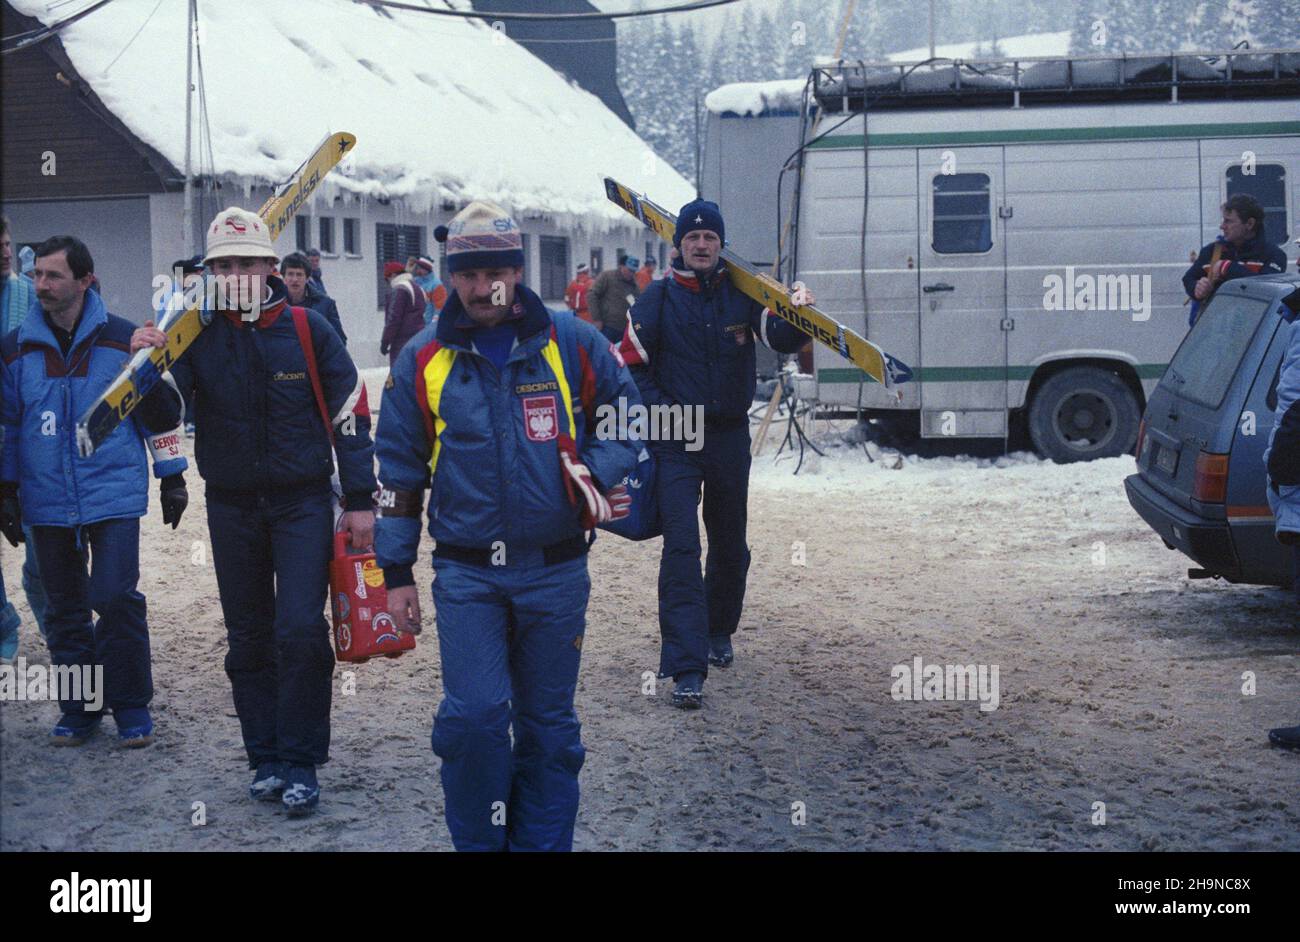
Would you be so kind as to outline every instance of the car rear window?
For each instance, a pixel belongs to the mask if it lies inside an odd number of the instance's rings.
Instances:
[[[1160,384],[1185,399],[1216,410],[1221,404],[1233,377],[1264,315],[1270,306],[1270,302],[1231,294],[1222,294],[1215,297],[1198,318],[1197,322],[1174,356]]]

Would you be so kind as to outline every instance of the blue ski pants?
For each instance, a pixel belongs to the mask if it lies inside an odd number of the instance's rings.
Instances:
[[[436,558],[433,593],[442,666],[443,698],[436,715],[431,740],[434,753],[440,757],[447,823],[457,851],[541,850],[570,851],[579,800],[578,775],[585,757],[574,701],[590,586],[586,555],[548,566],[539,558],[510,559],[507,565],[487,566]]]
[[[328,567],[332,552],[333,513],[329,491],[310,490],[290,493],[234,495],[207,488],[207,512],[220,599],[228,637],[228,652],[224,661],[251,769],[270,760],[301,766],[319,766],[328,760],[334,656],[324,610],[328,593]]]
[[[735,632],[742,612],[750,554],[746,541],[748,482],[751,462],[748,420],[718,429],[705,427],[702,449],[688,452],[683,442],[664,442],[655,444],[656,481],[663,542],[658,584],[660,629],[662,639],[660,675],[676,677],[685,672],[700,672],[707,676],[709,635],[729,636]],[[703,518],[708,538],[708,551],[703,576],[700,565],[699,508],[702,488]]]
[[[28,531],[48,598],[45,620],[46,639],[53,665],[103,665],[104,706],[116,712],[147,708],[153,695],[146,599],[137,589],[139,574],[139,518],[117,518],[99,522],[79,528],[34,526]],[[90,713],[84,700],[60,700],[60,707],[65,716]]]

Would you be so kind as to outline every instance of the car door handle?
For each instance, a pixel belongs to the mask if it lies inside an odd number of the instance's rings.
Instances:
[[[950,292],[955,290],[954,286],[942,282],[929,285],[925,285],[922,289],[925,293],[944,292]]]

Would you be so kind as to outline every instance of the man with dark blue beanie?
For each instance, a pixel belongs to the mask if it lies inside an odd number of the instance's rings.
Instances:
[[[656,485],[664,540],[659,578],[659,616],[662,639],[660,675],[675,678],[674,704],[687,709],[699,708],[709,664],[727,668],[733,662],[731,639],[740,619],[750,558],[746,540],[747,494],[750,465],[749,410],[756,386],[756,340],[783,354],[797,352],[809,338],[734,286],[720,257],[725,238],[725,223],[715,202],[695,200],[680,208],[674,240],[677,251],[668,276],[652,282],[632,307],[620,349],[647,406],[673,406],[702,415],[703,441],[659,440],[651,443],[657,464]],[[697,512],[701,490],[709,550],[703,576]]]

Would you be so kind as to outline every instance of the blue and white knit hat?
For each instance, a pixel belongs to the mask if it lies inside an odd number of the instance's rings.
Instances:
[[[449,273],[479,268],[523,267],[524,261],[521,231],[518,225],[504,209],[488,201],[473,201],[458,213],[447,226],[437,226],[434,231],[435,240],[444,243]]]

